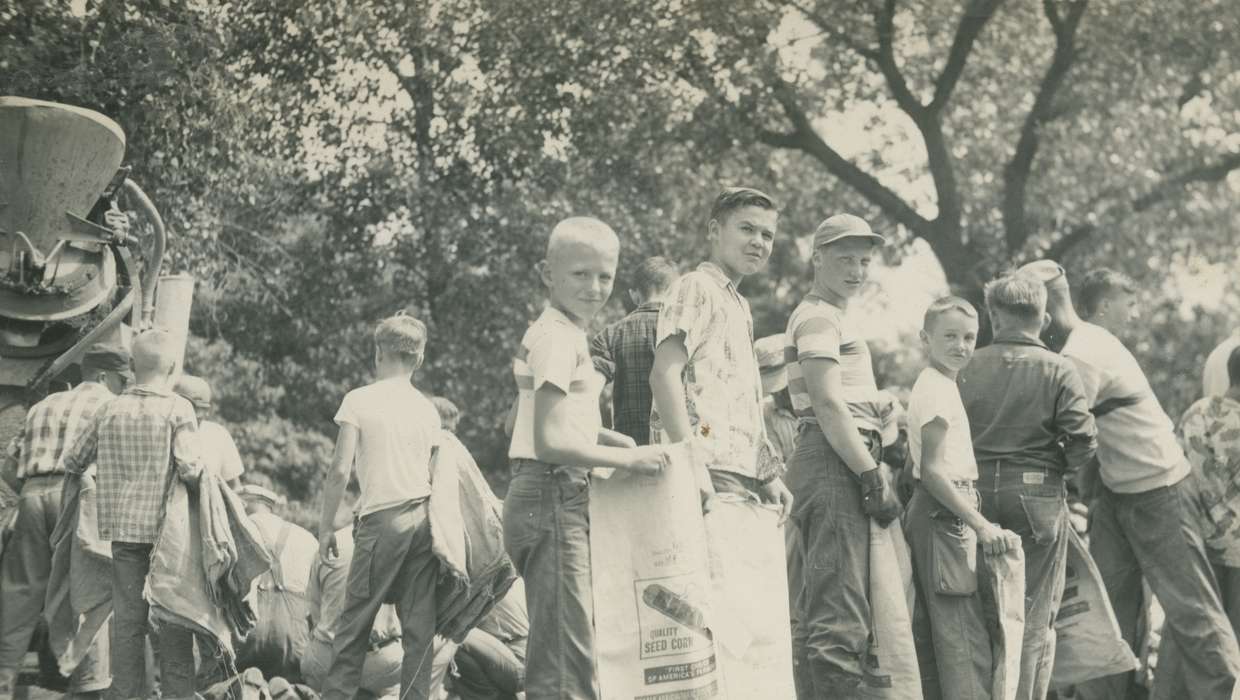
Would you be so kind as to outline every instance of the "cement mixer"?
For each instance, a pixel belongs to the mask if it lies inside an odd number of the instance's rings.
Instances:
[[[127,139],[118,124],[100,113],[72,106],[17,97],[0,97],[0,449],[17,433],[28,407],[47,393],[53,382],[76,383],[77,363],[88,347],[99,340],[124,341],[131,329],[147,328],[155,318],[156,292],[166,241],[165,224],[151,201],[122,166]],[[153,232],[146,241],[106,226],[104,213],[121,193],[149,223]],[[175,296],[186,307],[173,315],[188,323],[188,300],[181,291]]]

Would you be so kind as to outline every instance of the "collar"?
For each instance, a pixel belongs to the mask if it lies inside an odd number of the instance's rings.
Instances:
[[[585,331],[575,324],[571,318],[548,301],[543,312],[542,317],[546,318],[547,320],[568,325],[573,329],[584,334]]]
[[[652,301],[648,302],[645,302],[638,306],[632,313],[645,312],[657,312],[661,310],[664,305],[662,301]]]
[[[167,397],[172,395],[173,393],[170,389],[157,387],[149,384],[136,384],[130,386],[125,389],[124,394],[130,394],[152,396],[162,396]]]
[[[74,387],[74,391],[85,392],[93,392],[101,390],[110,393],[112,392],[103,384],[93,381],[85,381]]]
[[[708,261],[704,261],[697,266],[697,270],[704,273],[721,286],[735,291],[736,287],[719,266],[712,262]]]
[[[1000,332],[993,340],[994,344],[1001,344],[1021,345],[1037,347],[1047,349],[1047,345],[1039,339],[1033,339],[1023,334]]]

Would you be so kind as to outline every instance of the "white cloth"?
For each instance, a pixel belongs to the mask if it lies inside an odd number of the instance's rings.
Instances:
[[[213,421],[201,421],[198,427],[198,434],[203,466],[222,481],[227,483],[240,478],[244,472],[244,468],[241,456],[233,438],[225,427]]]
[[[942,418],[948,425],[944,442],[944,462],[942,475],[949,480],[975,481],[979,475],[972,447],[971,434],[968,418],[955,382],[933,368],[928,367],[922,370],[911,392],[907,414],[909,430],[908,438],[910,453],[913,459],[913,478],[921,478],[922,444],[922,431],[924,426],[938,418]]]
[[[559,310],[549,305],[524,335],[518,355],[514,358],[513,373],[518,389],[518,405],[509,458],[537,459],[534,448],[534,399],[536,391],[547,383],[564,392],[573,409],[569,414],[571,420],[568,426],[582,445],[596,444],[602,423],[599,405],[599,396],[605,384],[605,377],[594,369],[586,333]]]
[[[249,517],[257,528],[265,544],[274,556],[281,532],[286,525],[290,528],[283,548],[279,554],[279,561],[284,587],[289,591],[302,594],[306,592],[312,567],[319,556],[317,539],[308,531],[297,525],[288,522],[271,513],[259,512]],[[260,576],[259,582],[272,579],[272,572]]]
[[[1111,490],[1120,493],[1140,493],[1177,483],[1190,473],[1190,465],[1178,443],[1172,422],[1163,410],[1139,364],[1125,346],[1109,332],[1094,324],[1082,323],[1070,335],[1061,353],[1073,360],[1083,381],[1087,402],[1096,413],[1099,446],[1097,452],[1103,483]]]
[[[1227,370],[1227,363],[1231,354],[1240,344],[1240,333],[1236,333],[1219,344],[1207,357],[1203,371],[1203,396],[1222,396],[1230,387],[1230,381]]]
[[[357,509],[360,516],[428,496],[430,457],[441,428],[440,417],[433,404],[403,376],[379,381],[349,392],[345,397],[334,419],[337,425],[354,425],[360,432],[355,460],[355,466],[361,491]]]

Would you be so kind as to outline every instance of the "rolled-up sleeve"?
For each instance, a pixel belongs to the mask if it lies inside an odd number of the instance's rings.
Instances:
[[[673,284],[659,313],[656,329],[655,347],[671,336],[682,336],[688,356],[691,360],[706,341],[713,316],[715,311],[711,296],[704,287],[704,282],[695,275],[691,274],[683,277]]]

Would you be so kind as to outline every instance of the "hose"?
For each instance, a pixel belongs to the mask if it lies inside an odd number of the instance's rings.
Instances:
[[[143,328],[149,327],[153,319],[155,303],[156,282],[161,270],[166,244],[166,230],[161,216],[148,196],[133,180],[126,178],[123,183],[127,191],[134,196],[137,202],[151,221],[155,230],[155,236],[151,248],[147,254],[141,281],[141,315]]]

